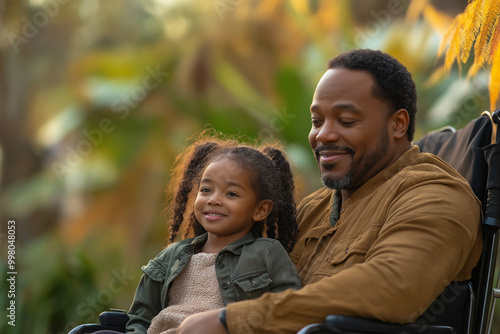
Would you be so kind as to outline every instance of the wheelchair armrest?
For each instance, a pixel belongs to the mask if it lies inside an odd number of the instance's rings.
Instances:
[[[109,327],[114,327],[125,328],[126,325],[129,320],[129,317],[125,310],[121,310],[113,309],[110,311],[106,311],[102,312],[99,316],[99,321],[101,325]]]
[[[334,333],[323,323],[316,323],[305,326],[296,334],[323,334]]]
[[[454,329],[447,326],[423,325],[415,324],[405,324],[403,325],[384,322],[377,320],[351,316],[329,315],[326,319],[325,323],[321,323],[311,324],[301,329],[297,334],[399,334],[403,333],[408,334],[419,334],[423,333],[430,334],[454,334],[456,333]]]
[[[112,330],[125,333],[126,329],[126,324],[129,319],[128,314],[122,310],[112,309],[111,311],[107,311],[103,312],[99,315],[99,320],[100,324],[86,324],[80,325],[71,330],[68,334],[84,334],[93,333],[100,330]]]
[[[326,324],[328,328],[332,329],[334,333],[350,333],[391,334],[398,334],[402,333],[413,334],[418,334],[422,333],[431,334],[454,334],[455,330],[448,326],[440,326],[414,323],[401,325],[402,324],[395,324],[384,322],[378,320],[347,316],[331,315],[326,318]]]
[[[84,325],[80,325],[72,329],[68,334],[86,334],[95,332],[99,330],[102,330],[109,329],[105,327],[97,324],[82,324]]]

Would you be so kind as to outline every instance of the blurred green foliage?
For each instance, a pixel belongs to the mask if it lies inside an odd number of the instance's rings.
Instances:
[[[0,98],[3,107],[0,116],[1,162],[2,175],[0,205],[2,221],[16,219],[16,327],[9,326],[4,316],[0,322],[1,333],[65,333],[76,324],[96,321],[98,313],[110,307],[128,309],[141,273],[139,268],[166,246],[168,213],[164,215],[165,188],[172,163],[188,138],[210,125],[217,131],[229,134],[242,134],[252,139],[276,138],[283,142],[296,171],[299,199],[319,186],[315,162],[306,141],[310,126],[309,105],[316,83],[324,71],[328,59],[347,49],[368,47],[388,51],[406,65],[413,74],[419,90],[419,112],[416,138],[430,130],[450,123],[459,129],[488,106],[487,83],[481,75],[470,81],[460,80],[458,70],[432,86],[425,83],[437,66],[436,53],[440,38],[424,21],[410,24],[404,20],[408,1],[317,1],[129,0],[34,0],[28,1],[0,0],[0,25],[5,33],[0,39]],[[1,275],[8,273],[3,250],[0,262]],[[466,1],[458,1],[449,10],[463,9]],[[4,225],[0,244],[6,249]],[[0,305],[4,310],[8,301],[2,296]]]

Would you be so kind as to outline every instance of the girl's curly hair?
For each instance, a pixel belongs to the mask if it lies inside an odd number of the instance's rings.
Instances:
[[[286,250],[290,253],[296,241],[298,230],[296,218],[296,206],[294,196],[295,189],[292,170],[279,144],[270,144],[263,146],[248,144],[243,144],[234,139],[220,138],[213,136],[206,138],[202,133],[203,138],[190,145],[176,160],[171,178],[171,184],[167,191],[167,197],[170,204],[167,209],[171,214],[169,243],[175,242],[180,229],[184,226],[184,237],[201,235],[206,232],[202,225],[195,218],[193,206],[201,176],[208,165],[212,162],[226,158],[230,158],[251,174],[252,187],[260,200],[271,200],[273,204],[273,209],[265,220],[254,224],[251,230],[255,237],[261,237],[264,233],[267,237],[279,240]]]

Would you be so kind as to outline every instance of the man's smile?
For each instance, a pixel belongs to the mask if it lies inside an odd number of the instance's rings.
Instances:
[[[318,162],[329,164],[334,163],[341,159],[350,155],[354,155],[354,151],[350,148],[346,147],[332,146],[325,146],[321,145],[315,149],[315,153],[318,160]]]
[[[319,153],[319,156],[320,162],[325,163],[333,163],[342,158],[346,157],[349,153],[345,152],[337,152],[339,151],[333,152],[327,151],[323,151]]]

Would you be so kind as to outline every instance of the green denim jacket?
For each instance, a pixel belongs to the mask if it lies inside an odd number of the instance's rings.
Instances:
[[[277,240],[268,238],[255,238],[251,233],[225,247],[218,253],[215,263],[216,274],[223,299],[225,305],[232,302],[256,298],[267,292],[277,292],[289,289],[300,289],[302,285],[297,272],[286,251]],[[127,324],[127,333],[146,333],[152,319],[164,308],[168,306],[169,289],[175,278],[179,275],[189,262],[191,257],[207,240],[207,233],[200,236],[183,240],[175,243],[166,248],[154,259],[142,268],[143,274],[135,294],[129,313],[130,320]]]

